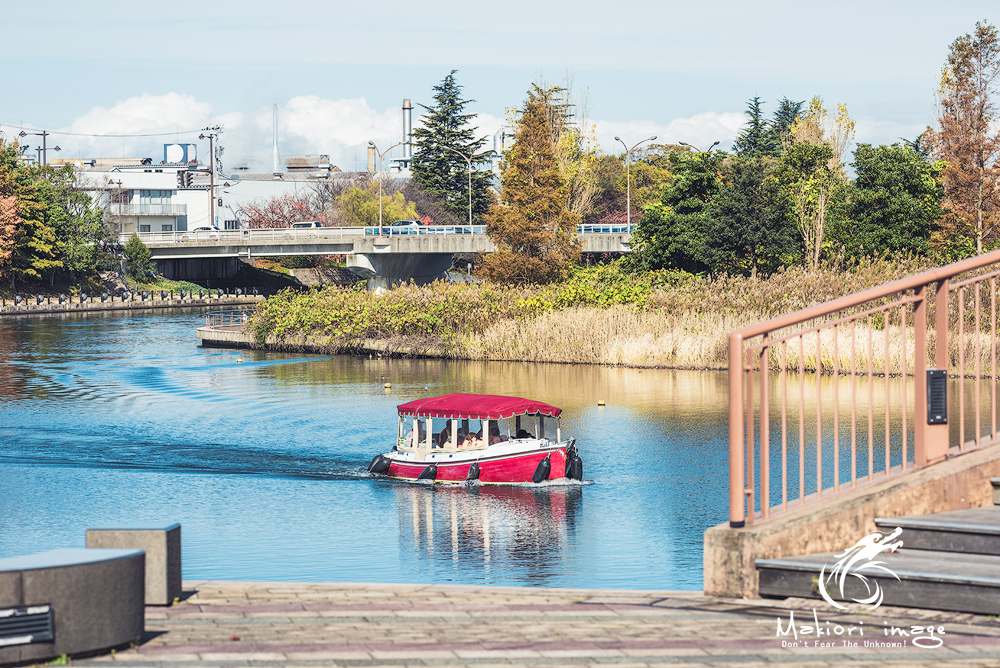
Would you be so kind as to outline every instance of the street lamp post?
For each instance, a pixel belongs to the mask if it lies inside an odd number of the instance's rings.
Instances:
[[[654,136],[637,142],[632,148],[628,148],[624,141],[617,136],[615,136],[615,140],[620,142],[626,149],[627,192],[627,228],[629,233],[631,233],[631,218],[630,195],[630,157],[632,152],[640,145],[647,142],[653,141],[658,137]]]
[[[714,147],[720,143],[720,141],[715,141],[706,151],[702,151],[696,147],[688,143],[682,141],[677,143],[680,145],[685,146],[692,148],[699,153],[703,153],[710,152]]]
[[[379,151],[376,145],[372,140],[367,143],[374,148],[379,158],[379,231],[380,237],[383,233],[383,221],[382,217],[383,213],[382,200],[382,182],[383,160],[384,155],[386,154],[394,148],[409,143],[404,141],[396,144],[388,148],[382,152]]]
[[[51,134],[46,131],[42,131],[41,133],[28,133],[22,130],[19,134],[20,137],[25,137],[30,135],[41,136],[43,140],[42,147],[36,149],[39,156],[39,165],[44,166],[47,162],[47,155],[46,138]],[[51,150],[61,151],[61,148],[57,145]]]
[[[467,156],[457,150],[447,146],[442,146],[442,147],[459,155],[468,162],[468,200],[469,204],[468,209],[468,223],[471,228],[472,225],[472,187],[471,183],[472,169],[472,155]]]

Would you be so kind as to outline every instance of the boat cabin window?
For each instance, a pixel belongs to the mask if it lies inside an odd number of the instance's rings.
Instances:
[[[523,439],[546,439],[556,442],[561,440],[559,419],[535,414],[526,414],[497,420],[480,419],[436,418],[417,416],[399,416],[397,447],[424,451],[480,448],[510,440]]]
[[[560,441],[559,419],[536,414],[526,414],[513,417],[508,421],[500,421],[504,423],[509,422],[509,428],[510,438],[548,439],[556,442]]]

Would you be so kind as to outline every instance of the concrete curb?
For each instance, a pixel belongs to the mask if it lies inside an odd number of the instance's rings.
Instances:
[[[326,337],[322,340],[304,336],[280,337],[268,336],[264,345],[257,345],[253,332],[248,330],[224,330],[207,327],[199,327],[196,332],[196,337],[201,340],[203,346],[266,350],[276,352],[296,352],[316,354],[346,354],[369,353],[413,357],[446,358],[447,356],[441,348],[432,344],[414,345],[382,340],[369,339],[352,342],[346,347],[335,341],[333,337]]]
[[[218,306],[255,304],[266,299],[262,294],[255,296],[230,296],[210,298],[159,300],[116,302],[112,301],[102,303],[98,302],[54,304],[28,304],[0,306],[0,317],[15,317],[94,313],[120,311],[143,311],[164,309],[210,307]]]

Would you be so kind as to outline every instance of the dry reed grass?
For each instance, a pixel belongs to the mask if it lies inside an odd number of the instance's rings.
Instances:
[[[765,278],[733,276],[709,278],[673,273],[629,276],[612,267],[581,273],[566,284],[541,288],[455,285],[407,286],[375,298],[370,294],[332,290],[273,300],[270,311],[259,311],[260,334],[276,335],[279,340],[312,340],[329,352],[349,352],[382,344],[385,351],[478,360],[554,362],[646,367],[726,369],[728,362],[728,332],[926,270],[925,261],[904,258],[866,261],[848,268],[831,264],[814,269],[790,268]],[[837,328],[835,346],[834,329],[822,330],[818,347],[815,332],[804,337],[801,353],[797,337],[790,340],[785,351],[786,368],[831,373],[836,366],[842,374],[851,371],[853,336],[854,364],[859,373],[866,373],[870,359],[874,374],[913,373],[914,347],[911,315],[904,341],[898,309],[893,309],[887,323],[881,315]],[[977,351],[984,374],[993,369],[989,330],[977,330],[968,313],[964,345],[967,371],[973,373]],[[952,365],[958,365],[959,338],[955,327],[950,338]],[[782,365],[781,347],[771,347],[767,363],[774,369]],[[929,331],[927,348],[933,351],[934,333]],[[957,307],[952,304],[952,320],[957,322]],[[812,322],[795,329],[804,329],[820,323]]]

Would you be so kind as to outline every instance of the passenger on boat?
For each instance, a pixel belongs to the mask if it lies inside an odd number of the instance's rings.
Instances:
[[[405,440],[405,447],[410,448],[414,447],[415,445],[413,441],[414,433],[412,429],[406,434]],[[423,443],[426,439],[426,432],[422,425],[421,426],[417,435],[418,442]]]
[[[490,445],[496,444],[501,442],[506,439],[502,438],[500,434],[499,428],[495,424],[491,426],[489,431],[490,435],[489,441]]]
[[[440,433],[437,446],[441,448],[447,447],[450,443],[450,432],[448,427],[445,427]]]
[[[532,437],[532,436],[528,431],[524,429],[520,429],[517,433],[515,438],[520,439],[528,439]]]

